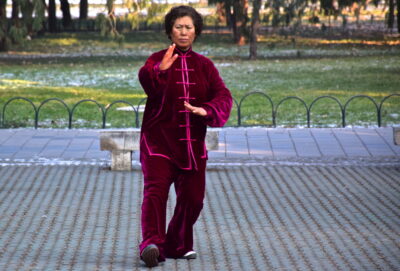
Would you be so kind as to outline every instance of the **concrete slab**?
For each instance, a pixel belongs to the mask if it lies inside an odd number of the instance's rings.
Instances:
[[[276,158],[281,159],[281,158],[298,157],[297,154],[294,149],[273,149],[273,157]]]
[[[394,157],[400,157],[400,146],[393,145],[393,132],[391,127],[383,128],[321,128],[301,129],[253,127],[247,128],[227,128],[219,129],[219,149],[215,151],[209,151],[209,163],[213,160],[230,162],[230,158],[236,161],[241,159],[245,161],[249,159],[264,160],[278,159],[325,158],[338,158],[357,159],[361,157],[369,158]],[[4,159],[18,157],[18,159],[30,159],[32,155],[46,159],[62,158],[69,157],[69,159],[104,159],[105,155],[99,152],[99,130],[37,129],[7,129],[0,131],[0,135],[9,135],[1,139],[0,148],[0,158]],[[64,152],[68,152],[65,156],[61,156]]]
[[[61,153],[60,157],[64,159],[74,159],[74,157],[78,157],[87,158],[87,152],[85,149],[84,151],[80,150],[74,150],[68,149]]]
[[[332,148],[326,147],[325,148],[321,148],[321,150],[322,156],[327,157],[345,157],[346,155],[341,149],[333,147]]]
[[[51,158],[61,158],[63,153],[65,152],[65,149],[57,148],[53,148],[55,149],[45,149],[41,152],[39,154],[40,157]]]
[[[371,156],[366,147],[357,135],[353,129],[344,128],[342,129],[334,129],[333,131],[342,148],[347,156]]]
[[[316,148],[296,148],[296,154],[300,157],[321,157],[322,155],[323,154]]]
[[[209,152],[208,154],[208,158],[209,160],[207,161],[218,160],[224,160],[226,159],[226,155],[225,152],[218,152],[212,151],[214,152]]]
[[[229,129],[225,130],[225,134],[224,138],[226,151],[226,157],[229,158],[248,157],[249,155],[248,143],[247,140],[246,131],[242,129],[234,128],[227,128]]]
[[[28,159],[32,158],[36,156],[38,152],[36,151],[28,151],[20,150],[16,152],[9,158],[18,159],[24,159],[28,158]]]
[[[39,153],[43,150],[43,146],[27,145],[26,145],[21,148],[20,147],[20,151],[24,151],[33,152]]]
[[[250,157],[256,155],[257,157],[261,155],[262,156],[267,156],[272,157],[273,155],[272,149],[267,138],[266,137],[262,138],[249,138],[248,140]]]
[[[33,136],[35,137],[33,137],[29,140],[26,143],[27,146],[40,146],[45,147],[43,146],[47,145],[51,138],[40,138]]]
[[[46,147],[49,146],[59,146],[63,147],[67,146],[72,142],[73,138],[71,139],[61,139],[53,138],[47,143]]]
[[[5,130],[0,129],[0,144],[3,144],[5,142],[11,137],[15,134],[15,130],[3,129]]]
[[[388,129],[376,129],[376,131],[385,141],[389,146],[393,152],[395,152],[397,156],[400,156],[400,145],[394,145],[393,143],[394,141],[393,136],[393,132],[392,128]]]
[[[13,146],[18,146],[20,147],[27,143],[26,142],[30,140],[31,136],[29,135],[13,135],[13,136],[8,138],[7,140],[2,143],[2,145],[8,146],[12,145]]]

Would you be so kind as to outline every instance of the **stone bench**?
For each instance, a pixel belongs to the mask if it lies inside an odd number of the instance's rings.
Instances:
[[[394,144],[396,145],[400,145],[400,127],[393,127],[393,132]]]
[[[111,170],[132,170],[132,153],[139,150],[140,144],[139,145],[140,137],[140,128],[135,129],[113,130],[104,130],[100,131],[100,149],[103,151],[111,151]],[[210,130],[210,128],[207,132],[206,141],[206,145],[208,150],[218,150],[218,141],[219,135],[218,130]]]

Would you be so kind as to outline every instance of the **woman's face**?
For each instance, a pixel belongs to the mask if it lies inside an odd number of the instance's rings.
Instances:
[[[184,51],[185,51],[190,48],[196,36],[195,31],[195,26],[194,26],[192,18],[188,16],[184,16],[176,19],[174,24],[172,28],[171,37],[172,42],[175,43],[178,48]]]

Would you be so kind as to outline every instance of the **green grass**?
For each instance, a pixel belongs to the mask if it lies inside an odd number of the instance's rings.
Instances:
[[[229,66],[219,67],[223,78],[229,78],[226,83],[232,91],[234,96],[240,98],[245,93],[252,91],[260,91],[270,96],[275,105],[288,96],[296,96],[304,100],[308,105],[319,96],[329,95],[337,98],[344,105],[351,96],[361,94],[370,96],[379,103],[382,98],[393,93],[400,93],[400,57],[365,57],[361,58],[346,58],[338,59],[259,61],[254,62],[246,61],[236,62]],[[246,101],[241,111],[246,124],[270,124],[272,120],[269,102],[257,95]],[[374,104],[365,98],[354,100],[349,104],[347,117],[348,124],[363,125],[376,123],[376,115],[367,112],[374,112]],[[315,104],[312,111],[311,119],[321,126],[335,124],[340,125],[341,118],[339,106],[331,100],[324,99]],[[306,124],[306,111],[300,102],[295,100],[289,100],[280,106],[277,118],[279,124],[288,126]],[[386,101],[383,110],[385,123],[399,123],[400,119],[393,117],[400,113],[400,96]],[[263,120],[269,115],[269,123]]]
[[[247,93],[253,91],[263,92],[271,98],[275,106],[287,96],[297,96],[309,105],[316,97],[327,95],[334,96],[344,105],[350,97],[361,94],[370,96],[379,104],[382,98],[393,93],[400,94],[400,51],[394,46],[388,46],[386,41],[380,41],[370,44],[361,41],[341,42],[332,45],[322,40],[298,39],[295,50],[288,39],[267,36],[260,46],[261,60],[250,61],[245,58],[248,48],[231,45],[229,35],[206,34],[194,45],[194,50],[205,54],[213,60],[237,102]],[[66,102],[70,108],[82,99],[94,99],[104,106],[108,105],[117,100],[125,100],[135,105],[145,97],[137,78],[137,72],[149,54],[164,47],[168,42],[161,33],[138,32],[128,36],[123,49],[112,42],[103,40],[92,33],[86,35],[74,34],[47,35],[33,41],[29,47],[17,49],[13,54],[72,53],[79,52],[108,53],[128,52],[128,57],[114,56],[71,58],[50,58],[43,60],[34,59],[22,61],[2,61],[0,75],[0,111],[7,100],[18,95],[31,99],[36,106],[46,99],[56,97]],[[268,101],[260,95],[251,95],[243,102],[241,110],[242,125],[272,125],[271,107]],[[311,117],[311,125],[320,127],[341,126],[341,116],[339,106],[330,99],[322,99],[313,106]],[[347,109],[346,119],[348,125],[376,125],[376,108],[367,98],[352,100]],[[299,101],[292,99],[280,104],[277,116],[277,126],[306,126],[306,111]],[[7,108],[5,115],[5,127],[33,126],[34,111],[23,101],[13,101]],[[43,106],[39,116],[39,127],[67,127],[68,118],[66,109],[58,102],[52,101]],[[73,120],[73,127],[101,127],[101,111],[94,103],[84,103],[77,107]],[[134,112],[117,111],[116,108],[127,105],[117,104],[111,108],[107,121],[107,127],[129,127],[134,125]],[[393,97],[385,102],[382,113],[383,125],[400,124],[400,97]],[[234,107],[228,125],[237,125],[237,108]],[[291,57],[291,52],[301,51],[302,56],[310,53],[310,57]],[[271,43],[278,44],[272,48]]]
[[[103,38],[96,32],[87,32],[65,33],[52,34],[46,33],[22,45],[14,45],[12,49],[12,54],[18,54],[37,55],[45,53],[55,53],[59,54],[78,53],[133,53],[138,56],[145,57],[150,53],[164,48],[169,41],[164,32],[142,31],[124,33],[125,37],[125,41],[122,46],[111,40]],[[365,51],[368,53],[394,51],[399,49],[400,42],[398,38],[391,36],[384,36],[379,39],[373,36],[367,39],[350,39],[346,38],[333,40],[295,36],[289,36],[285,37],[274,35],[260,36],[258,45],[260,56],[269,56],[284,55],[288,53],[287,50],[302,50],[306,53],[314,54],[318,52],[343,55],[358,53]],[[195,45],[198,52],[202,52],[210,56],[227,58],[240,56],[246,58],[248,54],[248,46],[239,47],[232,43],[231,34],[221,31],[208,30],[198,38]]]

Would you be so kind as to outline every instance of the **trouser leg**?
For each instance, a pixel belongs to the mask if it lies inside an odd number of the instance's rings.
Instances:
[[[182,256],[187,252],[193,250],[193,226],[198,218],[203,207],[203,203],[205,192],[205,174],[206,160],[202,160],[199,164],[198,171],[180,171],[180,173],[176,179],[174,184],[177,196],[177,201],[173,216],[169,224],[164,249],[166,257],[177,258]]]
[[[142,169],[144,177],[144,186],[141,218],[142,238],[142,242],[140,245],[140,253],[142,253],[143,249],[150,244],[154,244],[157,245],[160,251],[159,261],[165,260],[163,246],[165,239],[166,217],[166,208],[169,190],[172,183],[174,168],[171,162],[165,158],[157,157],[150,157],[150,156],[142,160]]]

